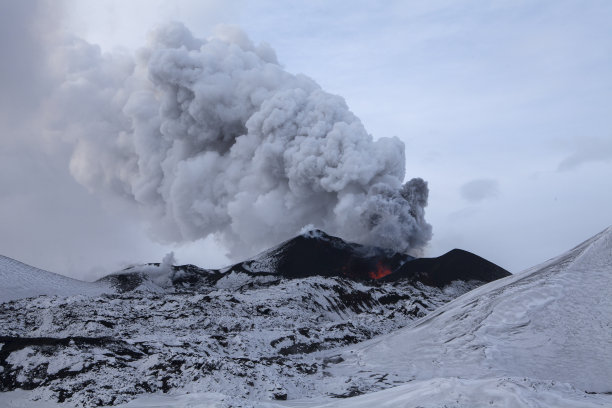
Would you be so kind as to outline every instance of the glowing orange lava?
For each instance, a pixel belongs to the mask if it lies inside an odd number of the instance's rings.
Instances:
[[[370,271],[369,274],[370,278],[375,279],[379,279],[388,275],[392,273],[392,271],[387,267],[383,265],[379,262],[377,265],[377,270],[375,271]]]

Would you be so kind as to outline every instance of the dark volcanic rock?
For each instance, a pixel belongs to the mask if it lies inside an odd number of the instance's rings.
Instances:
[[[253,259],[239,263],[231,267],[230,271],[253,273],[268,273],[277,275],[287,278],[302,278],[312,276],[337,277],[344,277],[356,280],[367,280],[376,279],[383,269],[390,272],[397,269],[404,263],[414,259],[413,257],[382,248],[350,243],[336,237],[330,236],[319,230],[313,230],[286,241],[278,246],[261,254]]]
[[[349,243],[337,237],[330,236],[319,230],[313,230],[291,239],[253,258],[220,270],[203,269],[193,265],[173,266],[167,275],[170,283],[176,288],[191,289],[208,286],[233,273],[245,274],[252,276],[275,276],[281,279],[296,279],[316,276],[346,278],[356,281],[365,281],[378,280],[382,282],[392,282],[400,280],[417,281],[429,286],[444,287],[454,280],[488,282],[510,275],[508,271],[478,256],[463,250],[455,249],[437,258],[415,258],[409,255],[378,247]],[[135,266],[101,279],[110,282],[121,293],[135,290],[142,286],[150,277]],[[259,281],[257,285],[275,285],[278,281]],[[160,268],[160,264],[152,263],[144,266],[154,268]],[[256,284],[246,282],[246,286]]]
[[[447,253],[436,258],[418,258],[404,264],[390,275],[382,278],[383,281],[396,281],[402,279],[413,279],[429,286],[443,287],[456,280],[490,282],[510,275],[510,273],[504,269],[483,258],[464,250],[454,249]]]
[[[228,272],[242,272],[252,274],[272,274],[287,278],[302,278],[310,276],[343,277],[358,281],[377,280],[389,282],[405,279],[417,281],[429,286],[442,287],[455,280],[489,282],[510,275],[508,271],[476,255],[464,250],[455,249],[437,258],[416,258],[387,249],[346,242],[339,238],[330,236],[319,230],[313,230],[289,240],[251,260],[245,261],[232,266]]]
[[[173,266],[166,273],[157,271],[153,274],[164,275],[172,285],[177,288],[195,288],[203,286],[207,286],[214,283],[224,275],[217,270],[203,269],[191,264]],[[152,280],[151,274],[142,270],[147,268],[158,269],[162,268],[159,263],[148,263],[150,264],[128,267],[120,272],[111,274],[98,280],[102,282],[108,282],[120,293],[128,292],[136,290],[140,288],[148,281]]]

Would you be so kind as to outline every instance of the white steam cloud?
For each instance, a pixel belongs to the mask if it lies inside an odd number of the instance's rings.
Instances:
[[[404,144],[397,138],[372,139],[341,97],[324,92],[310,77],[286,73],[278,63],[274,52],[268,45],[254,45],[241,30],[225,26],[215,37],[205,40],[195,38],[183,25],[175,23],[153,31],[149,44],[134,55],[123,53],[102,54],[97,46],[72,38],[65,47],[62,58],[70,69],[52,99],[52,127],[76,146],[69,166],[76,180],[97,193],[117,195],[138,206],[149,219],[154,235],[162,241],[179,242],[199,239],[212,234],[222,241],[235,257],[247,255],[293,236],[308,224],[349,240],[405,251],[419,252],[431,237],[431,228],[423,217],[428,195],[427,183],[417,177],[402,185],[405,173]]]

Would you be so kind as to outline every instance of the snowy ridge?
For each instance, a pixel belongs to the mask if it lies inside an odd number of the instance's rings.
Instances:
[[[524,272],[482,286],[458,298],[402,329],[344,349],[324,351],[317,356],[330,362],[325,379],[313,379],[315,389],[345,389],[350,384],[353,398],[337,399],[322,396],[292,401],[259,401],[247,406],[266,408],[294,407],[306,408],[409,407],[438,408],[443,407],[466,408],[485,406],[501,407],[580,408],[612,407],[612,307],[612,227],[559,256]],[[231,407],[236,402],[225,394],[193,392],[164,396],[145,396],[126,404],[126,408],[144,408],[165,405],[179,407]]]
[[[425,381],[436,378],[461,378],[479,380],[488,378],[525,377],[543,381],[553,381],[571,384],[580,393],[612,394],[612,294],[612,227],[604,231],[564,254],[522,273],[484,285],[440,308],[411,326],[351,348],[341,354],[343,362],[335,366],[333,372],[336,377],[349,377],[356,367],[372,375],[386,375],[390,378]],[[612,397],[608,397],[606,406],[612,405]]]
[[[426,285],[406,279],[391,283],[368,280],[356,280],[343,276],[309,276],[302,278],[289,278],[267,269],[266,273],[239,272],[231,268],[224,271],[203,270],[192,265],[166,266],[152,264],[134,267],[104,278],[101,282],[114,288],[115,292],[94,296],[45,296],[0,303],[0,390],[13,393],[20,389],[32,389],[27,398],[85,406],[116,405],[147,393],[214,392],[232,396],[228,406],[250,406],[257,401],[303,398],[315,395],[350,394],[351,383],[343,387],[331,381],[321,386],[318,382],[328,377],[327,367],[339,360],[318,356],[321,351],[351,345],[405,326],[413,320],[483,283],[478,281],[457,281],[443,288]],[[382,384],[387,387],[392,386],[383,379]]]
[[[70,278],[30,266],[10,258],[0,255],[0,295],[0,303],[23,298],[35,297],[41,295],[47,295],[68,296],[82,294],[94,296],[107,292],[111,292],[112,288],[105,284],[85,282]]]
[[[50,400],[83,406],[106,405],[133,407],[175,406],[180,407],[377,407],[470,408],[479,406],[560,408],[612,407],[612,277],[612,227],[569,251],[522,273],[489,283],[457,281],[447,287],[429,286],[418,280],[353,280],[346,276],[316,275],[292,278],[267,270],[257,273],[236,266],[222,271],[202,270],[193,266],[174,267],[160,275],[146,267],[112,277],[111,282],[127,284],[120,291],[99,296],[41,297],[0,304],[0,386],[9,393],[0,394],[0,404],[15,398],[8,406],[36,406],[33,400]],[[269,252],[269,258],[286,255],[279,246]],[[18,389],[34,389],[25,394]]]

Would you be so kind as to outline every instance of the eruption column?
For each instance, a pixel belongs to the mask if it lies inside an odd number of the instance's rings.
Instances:
[[[373,140],[342,98],[325,92],[310,78],[285,72],[278,63],[273,49],[264,44],[255,46],[241,30],[226,26],[210,39],[197,39],[182,24],[176,23],[154,30],[147,45],[134,54],[101,53],[99,47],[74,38],[66,43],[62,55],[69,69],[62,84],[57,88],[51,105],[55,107],[52,125],[74,145],[70,168],[76,180],[99,194],[118,196],[138,207],[147,218],[154,236],[165,243],[196,240],[212,234],[222,241],[235,257],[248,255],[297,234],[304,225],[311,224],[330,233],[355,242],[392,248],[397,251],[418,252],[431,238],[431,227],[423,217],[428,195],[427,183],[417,177],[402,185],[405,174],[404,144],[396,137]]]

